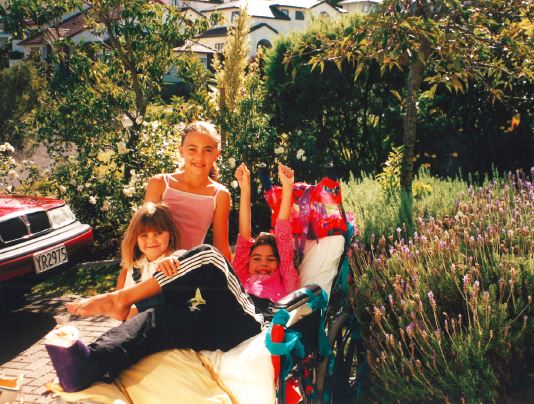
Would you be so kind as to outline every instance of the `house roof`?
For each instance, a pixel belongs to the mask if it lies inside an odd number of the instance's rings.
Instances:
[[[252,32],[253,32],[264,27],[265,27],[271,30],[275,33],[278,34],[278,31],[274,29],[274,28],[269,25],[265,23],[259,23],[261,24],[257,24],[251,27],[249,33]]]
[[[366,3],[370,3],[377,4],[382,3],[382,0],[344,0],[337,3],[338,5],[341,4],[341,5],[346,4]]]
[[[176,52],[185,52],[190,51],[195,53],[206,54],[210,54],[221,53],[221,52],[208,46],[195,41],[188,40],[183,46],[177,47],[173,49]]]
[[[202,38],[221,37],[226,37],[227,35],[228,27],[217,27],[209,30],[198,36],[197,38]]]
[[[55,27],[47,28],[45,31],[47,35],[56,40],[59,37],[64,37],[71,38],[85,30],[84,26],[86,21],[85,17],[87,17],[82,13],[78,13],[64,20],[59,26]],[[28,45],[41,44],[45,42],[45,36],[41,33],[34,36],[24,40],[18,43],[18,45]]]
[[[247,6],[247,10],[251,17],[262,18],[266,18],[286,20],[292,20],[278,9],[277,10],[278,2],[275,2],[267,0],[261,0],[250,2],[247,0],[235,0],[208,8],[202,11],[203,13],[210,12],[232,9],[238,10]]]
[[[211,29],[207,31],[203,34],[196,38],[203,38],[226,37],[228,34],[228,27],[217,27]],[[278,35],[278,31],[269,25],[265,23],[261,23],[255,25],[250,28],[249,33],[253,32],[264,27],[271,30]]]

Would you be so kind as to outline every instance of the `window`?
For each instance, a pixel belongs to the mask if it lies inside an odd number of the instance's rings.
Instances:
[[[304,20],[304,13],[301,11],[296,11],[295,14],[295,19],[298,20]]]
[[[287,16],[289,16],[289,10],[287,9],[281,9],[280,11],[286,15]]]
[[[266,49],[270,49],[272,48],[272,44],[267,40],[265,39],[263,39],[258,42],[257,48],[261,46],[262,47]]]
[[[237,18],[240,14],[240,12],[238,11],[233,11],[231,17],[231,22],[233,22],[235,18]]]
[[[199,61],[203,63],[205,68],[207,69],[208,67],[208,63],[207,56],[202,55],[200,56],[199,57]]]
[[[326,11],[322,11],[320,14],[320,17],[325,18],[329,17],[329,15]]]
[[[220,52],[222,52],[224,47],[224,43],[216,43],[215,45],[215,49]]]

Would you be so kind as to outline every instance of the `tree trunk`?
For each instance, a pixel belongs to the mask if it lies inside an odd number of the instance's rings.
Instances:
[[[417,124],[417,113],[420,88],[424,75],[424,71],[425,65],[419,57],[415,60],[410,62],[410,71],[408,81],[408,88],[406,104],[406,108],[404,122],[404,137],[403,141],[404,147],[403,162],[401,170],[401,178],[400,183],[404,190],[410,195],[413,177],[413,162],[415,139]],[[428,60],[430,52],[430,43],[423,37],[419,50],[424,56],[425,61]]]

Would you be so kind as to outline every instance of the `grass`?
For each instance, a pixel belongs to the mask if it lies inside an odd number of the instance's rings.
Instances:
[[[72,270],[66,271],[52,278],[33,287],[31,292],[35,294],[48,295],[70,295],[91,296],[109,292],[114,290],[120,270],[120,265],[115,265],[96,268]]]

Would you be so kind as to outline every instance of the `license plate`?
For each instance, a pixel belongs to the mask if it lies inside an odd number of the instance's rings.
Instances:
[[[40,273],[55,267],[64,263],[68,262],[68,258],[66,250],[65,245],[61,245],[42,252],[34,254],[33,258],[35,267],[36,273]]]

